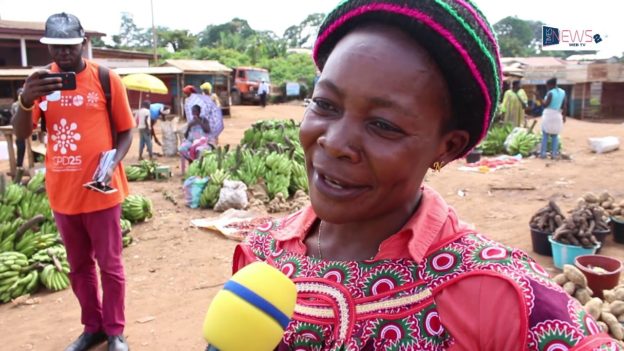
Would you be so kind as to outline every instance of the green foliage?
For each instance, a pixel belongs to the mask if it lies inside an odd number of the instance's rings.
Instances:
[[[279,86],[288,81],[305,83],[309,87],[311,87],[316,73],[316,69],[311,56],[304,54],[291,53],[284,57],[280,57],[271,59],[266,59],[260,62],[260,66],[266,68],[270,71],[272,84]]]

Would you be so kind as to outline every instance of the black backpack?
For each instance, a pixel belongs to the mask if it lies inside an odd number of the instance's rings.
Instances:
[[[117,135],[112,114],[111,90],[110,85],[110,70],[106,67],[98,65],[98,77],[104,94],[111,132],[112,138],[112,147],[116,149],[117,141]],[[45,115],[44,111],[41,111],[41,128],[42,132],[47,132],[46,122]],[[52,65],[49,65],[45,68],[49,69]]]

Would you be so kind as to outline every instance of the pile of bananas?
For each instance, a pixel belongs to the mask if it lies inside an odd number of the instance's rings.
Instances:
[[[507,147],[507,152],[511,155],[515,155],[520,154],[524,157],[528,156],[535,150],[541,139],[538,135],[523,130],[516,133],[511,141]]]
[[[126,219],[122,218],[121,217],[120,223],[122,234],[122,243],[124,248],[130,245],[133,241],[133,237],[129,234],[132,229],[132,225],[130,221]]]
[[[244,133],[240,144],[255,150],[268,148],[272,148],[285,151],[292,149],[298,144],[299,134],[299,125],[292,118],[290,121],[280,120],[268,120],[256,122],[248,129]]]
[[[265,175],[265,181],[270,199],[275,198],[276,194],[281,193],[286,199],[289,195],[289,190],[292,167],[290,160],[285,154],[271,153],[264,159],[268,170]]]
[[[128,181],[141,181],[155,178],[155,171],[158,166],[157,162],[149,160],[143,160],[137,165],[133,165],[125,166],[124,169]]]
[[[28,260],[26,256],[19,252],[8,251],[0,254],[0,302],[5,303],[22,295],[34,292],[38,287],[39,275],[37,269],[30,269]]]
[[[44,267],[40,274],[40,280],[43,285],[48,289],[54,291],[58,291],[63,290],[69,287],[70,283],[68,273],[69,275],[69,266],[66,261],[61,264],[49,264]]]
[[[122,204],[122,218],[126,219],[133,223],[141,222],[147,219],[152,217],[152,202],[147,198],[140,195],[129,195]]]
[[[2,198],[2,202],[7,205],[11,205],[15,206],[19,204],[22,198],[26,192],[25,188],[17,184],[12,183],[5,187],[7,188],[3,191]]]
[[[210,177],[209,181],[203,190],[200,196],[199,205],[202,208],[212,208],[217,202],[219,198],[221,188],[225,180],[228,179],[228,174],[224,170],[220,169],[214,172]]]
[[[493,125],[489,130],[485,139],[480,143],[479,147],[482,151],[483,155],[494,155],[501,154],[505,152],[505,148],[504,143],[507,137],[511,132],[513,128],[511,124],[499,124],[497,125]]]
[[[45,191],[45,174],[41,172],[37,172],[29,181],[26,187],[29,191],[36,193],[40,193],[44,191]]]
[[[25,191],[20,202],[17,206],[18,213],[21,218],[27,220],[33,217],[38,214],[42,214],[47,220],[53,221],[53,214],[49,204],[49,202],[45,194],[39,193],[35,193],[31,191]]]

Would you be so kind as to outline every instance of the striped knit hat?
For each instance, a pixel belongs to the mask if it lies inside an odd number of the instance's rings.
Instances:
[[[397,27],[413,37],[419,44],[425,48],[437,63],[449,86],[457,128],[468,131],[470,135],[469,143],[463,154],[467,153],[475,147],[486,134],[495,112],[501,92],[501,69],[497,43],[491,27],[484,16],[471,0],[343,0],[325,19],[319,30],[313,53],[317,67],[322,70],[329,55],[338,41],[354,28],[366,23],[382,23]]]

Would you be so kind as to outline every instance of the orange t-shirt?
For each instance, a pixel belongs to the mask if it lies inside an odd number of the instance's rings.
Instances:
[[[119,190],[111,195],[85,189],[82,185],[91,181],[97,167],[101,153],[112,148],[112,138],[105,97],[99,81],[97,64],[85,59],[86,69],[76,74],[77,90],[68,90],[42,97],[36,101],[32,114],[33,122],[37,126],[44,109],[48,136],[47,141],[46,170],[46,187],[52,210],[64,214],[75,214],[93,212],[109,208],[121,203],[128,193],[128,184],[122,167],[117,167],[113,175],[111,186]],[[127,131],[135,126],[125,89],[119,76],[110,70],[111,102],[113,119],[117,132]],[[57,64],[52,64],[51,72],[60,72]]]

